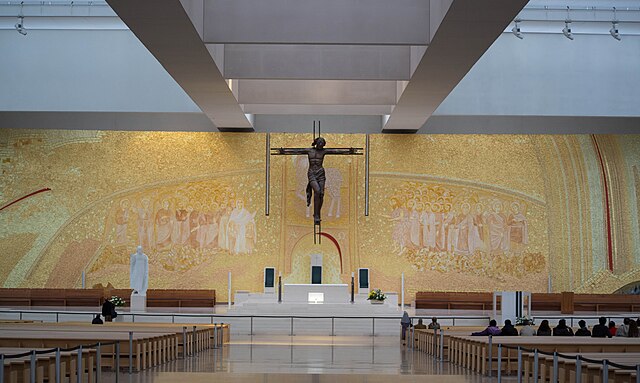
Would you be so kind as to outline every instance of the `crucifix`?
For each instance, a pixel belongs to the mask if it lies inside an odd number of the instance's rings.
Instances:
[[[326,155],[363,155],[362,148],[325,148],[326,140],[320,134],[320,121],[318,121],[318,136],[316,136],[316,123],[314,120],[313,127],[313,131],[314,139],[310,148],[270,148],[272,155],[307,155],[309,160],[308,177],[308,183],[306,189],[307,206],[309,206],[313,196],[314,239],[314,243],[319,243],[321,234],[321,210],[324,198],[325,180],[326,182],[325,172],[323,165],[323,160]]]

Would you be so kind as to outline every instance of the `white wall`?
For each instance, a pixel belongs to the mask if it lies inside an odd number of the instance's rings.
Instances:
[[[561,116],[640,116],[640,37],[623,35],[622,40],[618,42],[608,35],[576,35],[575,40],[570,41],[561,34],[526,34],[522,41],[509,33],[502,35],[484,55],[436,111],[435,115],[520,115]]]
[[[200,112],[200,110],[129,30],[112,31],[104,30],[31,30],[25,37],[13,30],[0,30],[0,111],[13,111],[152,112]]]

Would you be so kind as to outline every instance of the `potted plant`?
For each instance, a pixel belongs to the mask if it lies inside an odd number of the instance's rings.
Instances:
[[[112,296],[109,300],[113,305],[117,307],[121,307],[125,305],[125,300],[117,296]]]
[[[517,317],[515,320],[515,326],[522,326],[526,323],[524,322],[527,321],[529,325],[535,325],[534,320],[533,318],[526,316],[520,316],[522,317]]]
[[[386,298],[385,294],[379,289],[375,289],[370,292],[368,296],[368,300],[373,304],[382,304]]]

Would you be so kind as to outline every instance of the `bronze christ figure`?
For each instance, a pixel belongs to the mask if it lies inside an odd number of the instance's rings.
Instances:
[[[271,155],[307,155],[309,160],[308,177],[308,182],[306,190],[307,202],[307,206],[310,206],[312,195],[314,204],[314,225],[320,225],[321,219],[321,212],[324,196],[324,191],[326,178],[323,166],[323,162],[325,155],[362,155],[362,148],[325,148],[326,143],[325,139],[321,137],[314,138],[311,148],[271,148]]]

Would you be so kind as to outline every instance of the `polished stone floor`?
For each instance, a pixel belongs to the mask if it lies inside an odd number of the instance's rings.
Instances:
[[[396,383],[415,382],[465,382],[476,383],[493,382],[497,380],[481,376],[445,362],[438,362],[420,352],[401,346],[396,337],[298,336],[260,336],[246,337],[234,336],[230,345],[220,350],[208,350],[182,360],[175,361],[137,374],[120,373],[118,382],[129,383],[205,382],[345,382],[362,383],[392,382]],[[104,382],[115,382],[115,374],[105,372],[102,377]],[[515,381],[515,379],[503,379],[503,381]]]

